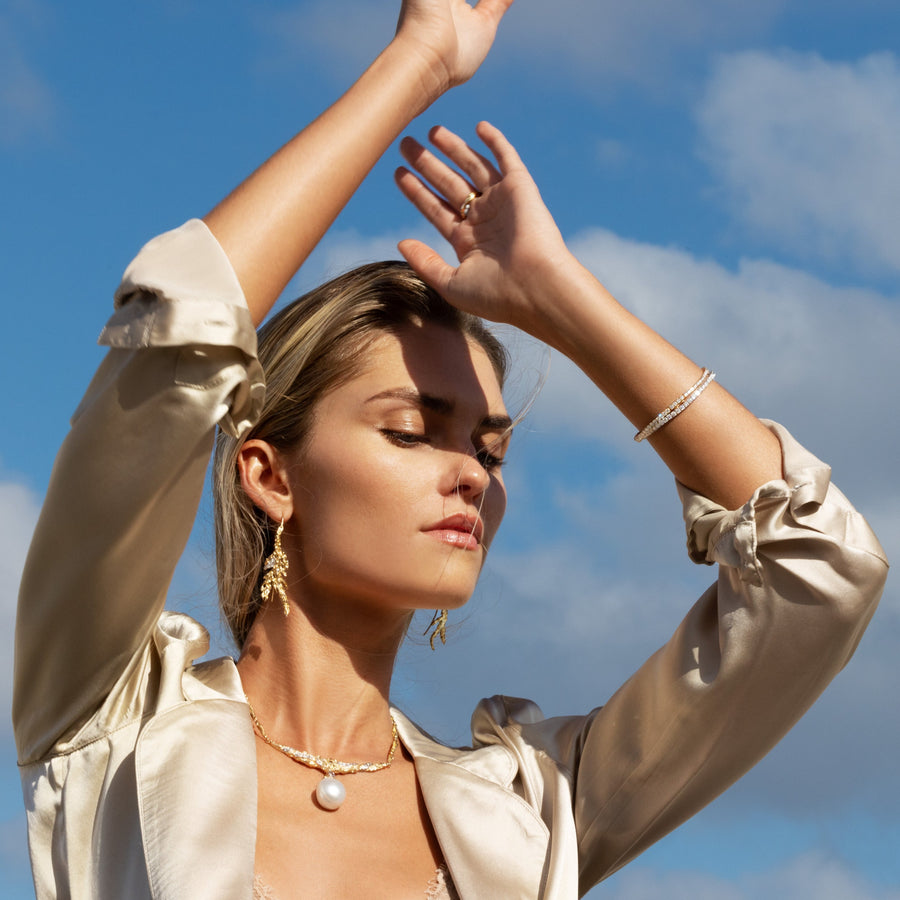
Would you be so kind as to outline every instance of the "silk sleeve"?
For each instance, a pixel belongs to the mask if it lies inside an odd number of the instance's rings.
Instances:
[[[602,706],[586,716],[544,719],[533,703],[500,697],[483,702],[473,721],[481,743],[502,743],[519,758],[519,792],[541,809],[552,805],[556,822],[561,821],[557,802],[569,808],[574,817],[573,839],[577,842],[580,891],[585,892],[706,805],[756,763],[784,736],[850,658],[879,600],[888,569],[883,550],[863,518],[831,482],[829,468],[805,450],[780,426],[767,422],[782,444],[784,478],[761,486],[741,509],[727,510],[681,486],[690,555],[695,561],[718,565],[718,579],[692,607],[672,637]]]
[[[247,429],[257,414],[264,390],[256,353],[256,337],[241,289],[225,254],[202,222],[195,219],[147,244],[128,268],[116,296],[117,309],[99,338],[109,349],[72,419],[71,428],[59,452],[22,577],[17,620],[13,716],[20,763],[34,761],[71,735],[92,715],[136,653],[145,646],[163,608],[169,583],[192,528],[217,423],[235,434]]]

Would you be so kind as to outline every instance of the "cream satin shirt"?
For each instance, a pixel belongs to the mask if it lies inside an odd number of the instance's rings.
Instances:
[[[239,435],[253,423],[264,389],[251,322],[236,278],[221,248],[200,221],[193,221],[148,243],[129,268],[117,293],[117,309],[100,338],[110,349],[76,414],[58,458],[23,577],[16,637],[14,719],[37,896],[129,900],[248,900],[252,894],[256,816],[255,739],[233,660],[193,663],[208,650],[208,633],[189,616],[163,612],[167,587],[196,515],[216,424]],[[783,446],[784,479],[761,486],[744,507],[730,512],[681,487],[690,553],[695,560],[719,564],[717,580],[687,614],[672,638],[602,707],[581,716],[545,719],[531,702],[501,696],[482,701],[474,713],[471,749],[453,749],[435,742],[395,709],[401,740],[413,757],[430,819],[462,900],[566,900],[577,897],[697,811],[754,764],[778,741],[847,661],[876,605],[888,568],[883,552],[864,520],[830,482],[830,469],[772,425]]]

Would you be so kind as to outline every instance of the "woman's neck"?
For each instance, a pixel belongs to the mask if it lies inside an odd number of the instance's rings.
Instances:
[[[316,616],[292,603],[290,616],[284,617],[278,604],[266,605],[256,617],[237,664],[244,688],[262,725],[273,740],[319,755],[354,761],[375,761],[390,745],[389,693],[394,661],[406,629],[407,617],[380,613],[349,614],[345,608],[340,615]]]

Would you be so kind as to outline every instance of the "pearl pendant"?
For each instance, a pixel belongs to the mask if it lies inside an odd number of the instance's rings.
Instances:
[[[346,796],[346,790],[343,784],[336,778],[332,775],[328,775],[318,783],[316,790],[316,799],[319,805],[326,810],[332,811],[338,809],[344,801]]]

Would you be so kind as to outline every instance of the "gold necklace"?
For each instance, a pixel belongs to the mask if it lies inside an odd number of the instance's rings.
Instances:
[[[251,719],[256,732],[266,743],[298,763],[322,772],[325,776],[316,787],[316,800],[322,808],[330,811],[338,809],[346,798],[346,788],[335,776],[369,772],[374,772],[389,768],[392,764],[399,741],[397,725],[391,714],[390,718],[392,725],[392,741],[386,760],[382,762],[349,763],[326,757],[322,757],[284,745],[270,738],[256,715],[249,698],[245,695]]]

